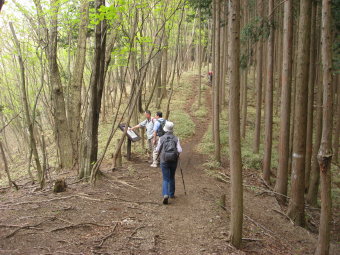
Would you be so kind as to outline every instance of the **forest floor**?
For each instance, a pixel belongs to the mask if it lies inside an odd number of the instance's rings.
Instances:
[[[206,118],[197,118],[190,113],[196,127],[194,135],[182,142],[183,152],[180,163],[183,171],[187,193],[185,196],[179,169],[176,174],[176,198],[171,200],[169,205],[161,205],[161,172],[159,168],[151,168],[144,157],[134,154],[131,162],[112,172],[103,170],[104,176],[93,186],[80,182],[74,177],[64,174],[68,185],[67,192],[54,194],[50,188],[40,191],[30,184],[23,185],[19,191],[15,192],[4,191],[0,193],[0,254],[190,254],[194,255],[199,254],[312,254],[316,245],[317,235],[303,228],[295,226],[282,214],[282,210],[269,190],[264,187],[256,172],[248,169],[244,169],[244,182],[245,186],[244,197],[244,239],[242,249],[237,251],[228,242],[230,187],[228,179],[229,171],[227,166],[222,171],[220,179],[208,175],[203,164],[209,160],[208,156],[199,153],[196,148],[207,130],[210,119],[210,89],[206,89],[204,93],[208,113]],[[191,109],[197,97],[195,93],[199,77],[192,75],[189,80],[193,89],[183,109]],[[332,254],[340,254],[339,242],[331,244]],[[221,206],[221,194],[226,194],[225,210]],[[111,163],[106,161],[101,169],[108,169]],[[261,192],[251,187],[260,186]]]

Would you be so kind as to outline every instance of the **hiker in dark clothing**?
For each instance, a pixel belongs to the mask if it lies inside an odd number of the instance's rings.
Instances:
[[[211,71],[208,72],[209,86],[213,85],[212,84],[213,78],[213,72]]]
[[[156,150],[160,155],[160,166],[162,171],[163,181],[162,186],[163,204],[168,204],[168,198],[175,198],[175,174],[177,166],[179,155],[182,151],[182,148],[178,137],[174,136],[173,131],[174,124],[170,121],[166,121],[164,128],[165,134],[160,138],[157,145]]]

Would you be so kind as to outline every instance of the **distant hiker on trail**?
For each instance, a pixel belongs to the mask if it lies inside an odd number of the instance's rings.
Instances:
[[[211,71],[208,72],[209,85],[212,85],[213,76],[213,72]]]
[[[147,111],[146,109],[145,114],[146,119],[135,126],[131,128],[129,128],[129,130],[133,130],[139,128],[146,128],[147,139],[148,149],[148,156],[150,160],[147,162],[152,163],[153,151],[154,151],[156,146],[153,143],[153,135],[154,131],[153,130],[154,124],[154,120],[151,116],[151,113],[148,109]]]
[[[165,134],[160,138],[157,145],[156,150],[160,155],[160,165],[162,172],[163,179],[162,186],[163,204],[168,204],[168,198],[175,198],[175,174],[177,166],[179,155],[182,151],[182,148],[180,144],[179,138],[174,135],[173,132],[174,125],[171,121],[167,121],[164,127]]]
[[[154,122],[153,133],[153,145],[156,146],[157,144],[157,140],[165,134],[164,127],[167,121],[162,117],[162,112],[157,112],[155,118],[156,121]],[[159,163],[158,155],[158,151],[154,149],[153,154],[153,162],[151,165],[151,167],[157,167]]]

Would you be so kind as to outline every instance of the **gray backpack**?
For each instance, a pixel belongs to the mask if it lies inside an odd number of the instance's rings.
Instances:
[[[171,163],[172,162],[176,162],[178,159],[179,154],[177,148],[177,138],[174,136],[166,136],[162,144],[164,156],[164,161],[167,162]]]

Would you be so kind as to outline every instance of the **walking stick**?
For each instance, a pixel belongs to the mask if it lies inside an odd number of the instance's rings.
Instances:
[[[186,194],[187,196],[186,189],[184,180],[183,171],[181,166],[181,162],[179,157],[179,165],[181,173],[182,181],[184,189],[185,196]]]

